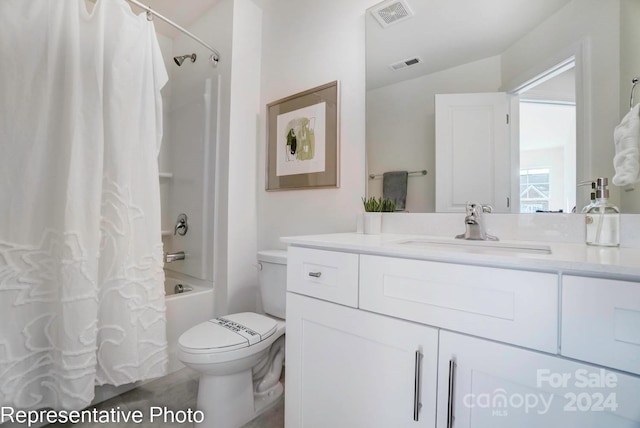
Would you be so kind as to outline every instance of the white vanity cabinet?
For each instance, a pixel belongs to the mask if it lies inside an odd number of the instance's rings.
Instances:
[[[287,293],[287,360],[285,428],[334,427],[395,427],[482,428],[518,427],[619,428],[640,427],[640,377],[634,375],[638,369],[638,323],[640,288],[638,283],[561,275],[550,270],[540,272],[391,256],[368,250],[364,244],[346,250],[340,241],[335,250],[325,244],[323,249],[289,246]]]
[[[558,350],[558,274],[523,271],[377,256],[360,255],[360,308],[447,329],[554,353]]]
[[[638,427],[640,423],[640,383],[637,378],[546,354],[441,330],[439,344],[437,428],[499,428],[504,427],[533,428],[548,427],[581,428],[593,427],[622,428]]]
[[[287,427],[347,428],[364,427],[370,428],[435,427],[436,384],[438,329],[395,319],[292,293],[287,293],[286,399],[285,420]]]

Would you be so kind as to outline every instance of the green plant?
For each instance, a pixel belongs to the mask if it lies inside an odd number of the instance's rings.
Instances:
[[[381,200],[381,198],[370,197],[367,199],[363,197],[362,199],[364,207],[365,212],[380,212],[382,207]]]
[[[395,202],[389,199],[384,199],[381,197],[377,198],[373,197],[365,198],[363,197],[362,199],[365,211],[368,212],[395,212]]]
[[[395,202],[393,200],[387,199],[383,199],[381,203],[381,211],[384,212],[395,212],[396,206]]]

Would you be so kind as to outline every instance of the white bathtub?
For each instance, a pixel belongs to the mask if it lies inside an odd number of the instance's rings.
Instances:
[[[177,359],[177,352],[178,338],[184,331],[197,324],[213,318],[213,288],[194,285],[186,281],[166,276],[165,283],[166,303],[167,335],[169,358],[169,364],[168,369],[169,373],[176,371],[185,366]],[[183,284],[184,287],[190,287],[194,290],[185,292],[178,294],[174,294],[174,289],[177,284]]]

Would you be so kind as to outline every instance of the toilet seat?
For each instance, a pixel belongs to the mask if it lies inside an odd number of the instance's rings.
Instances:
[[[277,320],[256,313],[246,312],[219,317],[197,325],[186,331],[179,339],[179,346],[185,352],[193,354],[203,353],[212,354],[237,350],[254,346],[267,339],[275,333],[277,328]]]

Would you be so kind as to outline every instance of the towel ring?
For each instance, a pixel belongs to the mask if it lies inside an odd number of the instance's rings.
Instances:
[[[639,77],[634,77],[631,82],[632,84],[630,99],[630,108],[631,110],[634,106],[634,92],[635,88],[639,81]]]

